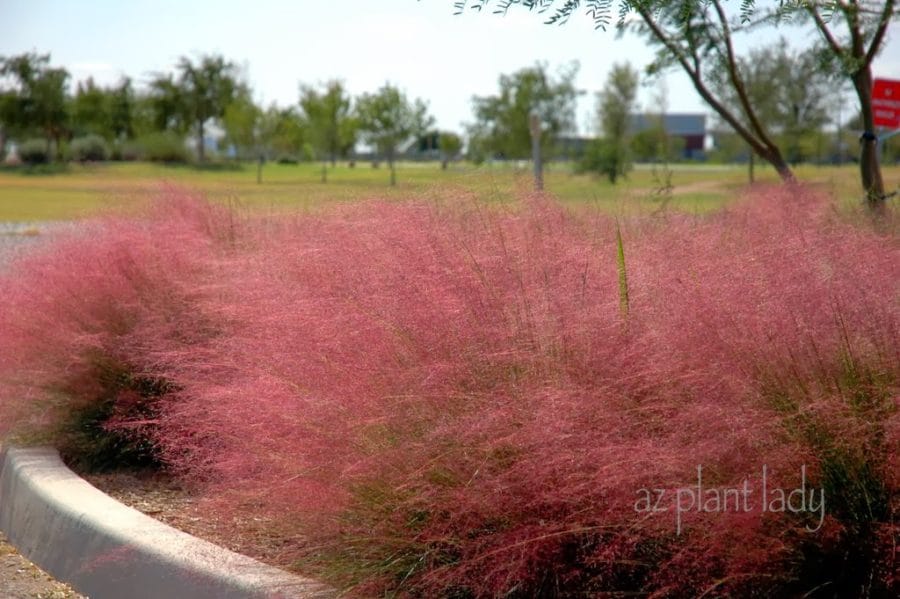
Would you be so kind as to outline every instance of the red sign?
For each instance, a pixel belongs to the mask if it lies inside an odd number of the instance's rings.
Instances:
[[[884,79],[875,79],[872,94],[872,102],[874,114],[874,125],[877,127],[883,127],[889,129],[900,129],[900,81]]]

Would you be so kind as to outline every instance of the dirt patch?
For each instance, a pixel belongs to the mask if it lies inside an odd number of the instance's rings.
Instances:
[[[728,190],[720,181],[700,181],[686,184],[682,184],[674,185],[672,191],[675,196],[699,193],[724,193]]]
[[[684,184],[674,183],[669,191],[672,197],[677,197],[695,194],[709,194],[711,195],[728,193],[728,186],[719,181],[698,181]],[[666,192],[661,182],[659,187],[639,187],[629,190],[628,197],[636,199],[664,196]]]

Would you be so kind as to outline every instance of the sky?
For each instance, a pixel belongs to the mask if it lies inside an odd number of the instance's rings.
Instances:
[[[640,69],[653,59],[654,51],[643,38],[595,30],[590,18],[579,14],[564,26],[545,26],[541,17],[523,10],[512,11],[505,17],[471,11],[455,16],[452,0],[311,0],[238,2],[223,0],[0,0],[0,57],[31,51],[51,54],[51,64],[68,68],[75,82],[91,76],[100,84],[114,84],[124,75],[132,77],[139,86],[154,72],[172,72],[179,57],[218,53],[240,66],[259,103],[286,106],[297,103],[300,83],[313,84],[341,78],[352,95],[374,91],[387,81],[428,102],[439,129],[462,131],[464,123],[473,121],[471,96],[497,93],[499,76],[543,61],[552,72],[576,59],[581,64],[576,83],[583,92],[578,107],[579,132],[594,133],[595,93],[601,89],[613,64],[627,61]],[[643,109],[653,108],[661,86],[665,87],[669,112],[709,112],[685,75],[673,70],[663,78],[642,84],[638,98]],[[888,43],[873,67],[876,76],[900,79],[900,24],[891,26]],[[786,29],[796,47],[811,43],[812,33]],[[751,44],[772,43],[778,32],[756,36]]]

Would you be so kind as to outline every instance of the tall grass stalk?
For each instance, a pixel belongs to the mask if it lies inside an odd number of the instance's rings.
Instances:
[[[615,224],[616,246],[616,258],[618,278],[619,298],[620,309],[623,319],[627,319],[629,311],[629,297],[628,282],[625,258],[624,245],[618,220],[617,219]]]

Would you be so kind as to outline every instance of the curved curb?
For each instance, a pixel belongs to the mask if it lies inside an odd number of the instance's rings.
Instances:
[[[66,467],[53,448],[6,448],[0,454],[0,528],[23,555],[55,577],[72,585],[76,590],[92,599],[151,598],[285,598],[320,599],[337,597],[336,591],[318,582],[291,574],[179,531],[120,503],[90,485]]]

